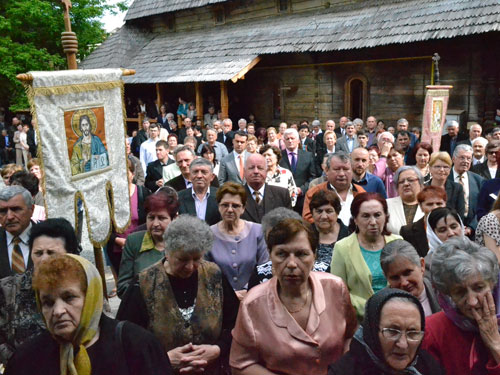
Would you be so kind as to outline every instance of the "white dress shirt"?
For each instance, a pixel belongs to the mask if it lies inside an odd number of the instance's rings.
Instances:
[[[260,195],[261,202],[263,201],[264,197],[265,187],[265,183],[258,191]],[[255,197],[256,199],[254,192],[257,190],[254,190],[251,186],[247,185],[253,199],[255,200]]]
[[[157,160],[156,151],[156,144],[159,139],[148,139],[141,144],[140,149],[140,159],[141,165],[143,168],[145,176],[146,178],[147,170],[147,165],[152,162]]]
[[[196,213],[198,218],[204,221],[206,217],[207,204],[209,196],[210,196],[210,186],[209,186],[205,195],[202,200],[199,199],[195,192],[193,188],[191,187],[192,192],[192,196],[194,200],[195,204]]]
[[[334,186],[330,184],[329,183],[330,188],[338,195],[341,205],[341,209],[339,214],[338,216],[344,224],[344,225],[349,226],[349,222],[351,217],[350,207],[354,197],[352,189],[352,186],[350,187],[346,197],[346,198],[345,202],[342,198],[337,192]]]
[[[29,260],[29,248],[28,244],[29,236],[32,226],[30,222],[27,228],[23,231],[19,237],[21,241],[19,242],[19,246],[22,252],[25,266],[27,268]],[[12,268],[12,256],[14,244],[13,242],[14,236],[10,233],[6,231],[6,236],[8,251],[8,255],[10,267]]]

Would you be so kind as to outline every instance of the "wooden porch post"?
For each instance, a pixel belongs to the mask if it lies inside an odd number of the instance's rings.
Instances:
[[[156,93],[158,109],[158,113],[160,113],[160,108],[163,103],[163,97],[162,92],[160,87],[160,83],[156,83]]]
[[[196,107],[197,119],[199,119],[203,122],[204,115],[203,108],[203,100],[201,83],[199,82],[195,82],[196,100]],[[204,123],[203,126],[205,125]]]
[[[228,99],[228,94],[227,81],[220,81],[221,95],[221,101],[220,99],[221,104],[221,108],[223,119],[229,118],[228,117],[228,108],[229,104]]]

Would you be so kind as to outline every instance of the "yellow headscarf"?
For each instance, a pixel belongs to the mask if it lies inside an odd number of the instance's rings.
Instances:
[[[87,289],[79,325],[76,330],[72,342],[68,342],[60,344],[60,375],[91,375],[91,364],[85,345],[91,341],[99,331],[99,324],[103,308],[103,295],[102,280],[97,269],[94,265],[84,258],[73,254],[64,254],[79,262],[85,272],[87,281]],[[79,347],[78,354],[74,358],[74,348]],[[36,294],[37,302],[40,307],[39,298],[39,293],[37,290]]]

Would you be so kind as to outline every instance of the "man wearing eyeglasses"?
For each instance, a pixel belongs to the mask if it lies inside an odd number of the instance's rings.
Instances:
[[[465,205],[464,218],[465,234],[470,237],[474,232],[477,226],[476,211],[480,188],[485,179],[483,177],[469,171],[472,161],[473,155],[473,151],[471,146],[464,144],[456,145],[453,156],[453,166],[452,173],[448,176],[448,180],[461,184],[463,188]]]

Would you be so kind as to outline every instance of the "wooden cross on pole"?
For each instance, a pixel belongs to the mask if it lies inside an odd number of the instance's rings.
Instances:
[[[62,43],[64,52],[66,53],[68,65],[68,69],[77,69],[76,54],[78,50],[78,43],[77,38],[75,33],[71,31],[71,21],[69,11],[72,6],[71,0],[60,0],[64,8],[64,18],[65,32],[62,32]]]

